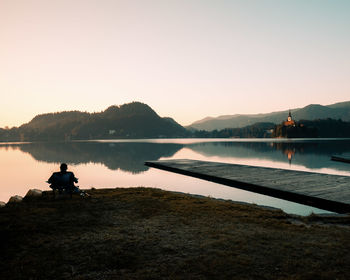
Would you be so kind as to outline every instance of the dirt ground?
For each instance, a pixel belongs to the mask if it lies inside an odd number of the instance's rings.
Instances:
[[[148,188],[120,188],[116,189],[90,190],[91,198],[82,198],[77,196],[52,199],[52,192],[44,192],[42,197],[25,201],[0,208],[0,279],[350,279],[350,216],[326,217],[313,215],[306,217],[288,215],[279,210],[266,209],[258,206],[170,192]]]

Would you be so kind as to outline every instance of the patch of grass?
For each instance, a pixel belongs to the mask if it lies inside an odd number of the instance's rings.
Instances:
[[[350,220],[349,216],[335,217],[323,217],[315,215],[307,217],[290,216],[281,211],[262,208],[255,205],[249,205],[147,188],[90,190],[91,198],[86,199],[76,196],[60,199],[53,199],[51,192],[44,192],[42,198],[27,200],[20,204],[10,205],[0,209],[0,279],[185,279],[347,279],[350,274]]]

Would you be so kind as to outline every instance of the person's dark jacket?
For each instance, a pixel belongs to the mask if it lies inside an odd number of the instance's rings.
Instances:
[[[76,177],[74,176],[73,172],[54,172],[48,180],[48,183],[50,183],[52,188],[58,188],[74,187],[74,183],[77,183],[78,181]]]

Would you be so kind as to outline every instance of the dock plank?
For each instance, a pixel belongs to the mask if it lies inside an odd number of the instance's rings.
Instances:
[[[242,189],[312,206],[323,209],[340,213],[350,213],[350,177],[310,172],[288,170],[272,168],[214,162],[181,159],[179,160],[169,160],[151,161],[144,163],[148,166],[165,170],[206,180]]]

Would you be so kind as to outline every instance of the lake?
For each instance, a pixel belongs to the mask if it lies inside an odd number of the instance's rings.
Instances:
[[[141,186],[150,187],[233,200],[280,208],[286,212],[302,215],[307,215],[311,213],[329,213],[327,211],[241,190],[219,184],[151,168],[144,165],[145,161],[164,159],[183,159],[183,158],[270,167],[350,176],[350,164],[330,161],[331,155],[350,156],[350,139],[153,139],[143,140],[117,140],[81,141],[58,143],[0,143],[0,168],[1,172],[0,201],[7,202],[12,195],[19,195],[24,196],[29,188],[49,189],[46,180],[50,177],[51,173],[59,170],[59,164],[65,161],[68,165],[68,170],[73,171],[79,179],[79,185],[81,189],[98,188],[135,187]]]

